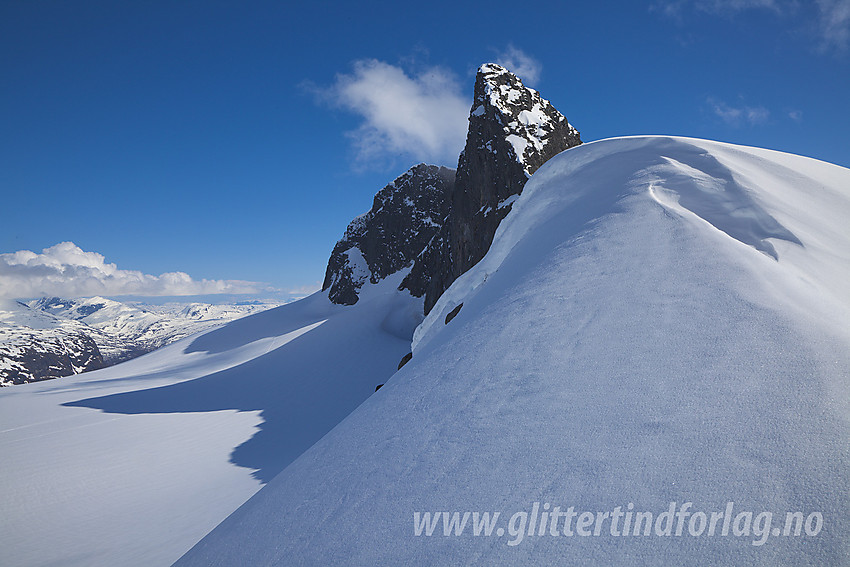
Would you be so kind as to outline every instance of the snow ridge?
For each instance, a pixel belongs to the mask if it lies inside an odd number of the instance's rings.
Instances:
[[[329,564],[344,558],[354,564],[537,564],[666,565],[699,564],[842,565],[850,553],[850,381],[850,231],[850,170],[800,156],[687,138],[637,137],[599,141],[565,151],[539,169],[513,204],[484,259],[450,285],[416,333],[412,359],[377,392],[192,549],[176,564]],[[736,514],[770,512],[777,531],[768,530],[766,543],[747,527],[745,537],[689,534],[687,519],[681,537],[617,537],[606,522],[596,538],[529,530],[520,545],[509,546],[510,520],[517,512],[542,522],[541,510],[577,511],[650,510],[658,517],[672,503],[712,514],[733,502]],[[475,537],[470,526],[462,535],[415,536],[413,516],[428,511],[498,511],[503,534]],[[824,529],[817,536],[779,537],[787,512],[821,513]]]

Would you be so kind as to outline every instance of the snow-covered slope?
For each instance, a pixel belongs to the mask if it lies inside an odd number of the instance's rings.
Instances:
[[[654,565],[838,565],[850,562],[850,226],[850,170],[814,160],[770,151],[681,138],[640,137],[590,143],[559,154],[534,174],[498,230],[488,255],[448,289],[417,331],[413,358],[381,389],[186,554],[178,565],[461,565],[465,564]],[[429,537],[424,513],[500,512],[491,535],[473,535],[473,515],[461,535],[445,536],[442,517]],[[800,512],[800,536],[793,521],[784,536],[787,513]],[[446,316],[463,304],[449,324]]]
[[[278,472],[331,429],[395,371],[400,358],[409,351],[413,330],[421,320],[422,302],[396,290],[403,273],[363,288],[356,307],[333,305],[321,292],[299,301],[240,319],[203,335],[187,338],[141,357],[110,368],[53,381],[26,384],[0,391],[0,564],[17,566],[64,565],[135,565],[144,566],[169,565]]]

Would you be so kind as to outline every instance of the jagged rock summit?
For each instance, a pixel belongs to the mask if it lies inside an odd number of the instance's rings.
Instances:
[[[452,193],[449,219],[438,236],[419,258],[402,286],[417,296],[425,295],[425,313],[429,311],[441,294],[458,277],[479,261],[487,252],[499,223],[505,217],[530,176],[544,163],[557,154],[581,143],[579,132],[545,99],[535,90],[525,87],[518,77],[499,65],[489,63],[481,66],[477,73],[466,144],[459,158],[456,183]]]
[[[499,65],[488,63],[479,68],[476,79],[473,104],[469,119],[470,124],[466,147],[460,158],[460,164],[466,159],[470,162],[467,166],[484,165],[485,161],[474,162],[486,156],[512,156],[527,178],[546,161],[564,149],[581,144],[580,134],[548,100],[542,98],[538,92],[524,86],[520,78]],[[517,187],[507,187],[508,191]],[[525,181],[518,181],[523,186]]]
[[[322,289],[329,290],[329,298],[336,304],[352,305],[358,301],[360,288],[367,282],[375,283],[400,270],[410,266],[416,257],[440,230],[448,214],[450,193],[455,181],[455,170],[422,163],[411,168],[377,193],[370,211],[351,221],[343,237],[335,246],[329,260]]]
[[[422,164],[414,167],[376,195],[373,207],[366,215],[354,219],[334,249],[329,262],[323,286],[332,302],[349,305],[357,302],[359,290],[366,281],[374,283],[399,270],[411,266],[411,271],[400,285],[417,297],[424,297],[425,314],[454,280],[480,260],[488,250],[497,228],[528,179],[542,164],[561,151],[581,144],[579,132],[545,99],[535,90],[525,87],[518,77],[499,65],[489,63],[481,66],[477,72],[465,148],[459,157],[457,171]]]

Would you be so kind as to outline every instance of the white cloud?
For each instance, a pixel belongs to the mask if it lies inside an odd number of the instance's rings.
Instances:
[[[762,106],[755,106],[755,107],[743,105],[737,106],[732,106],[724,102],[713,97],[709,97],[707,101],[713,113],[731,126],[738,126],[744,123],[755,125],[761,124],[767,121],[770,115],[769,110]]]
[[[817,0],[819,12],[819,22],[822,42],[821,47],[825,50],[835,49],[844,51],[850,43],[850,0]]]
[[[541,63],[513,45],[509,45],[505,51],[498,55],[495,62],[504,67],[518,76],[528,85],[534,85],[539,80],[542,69]]]
[[[86,252],[71,242],[63,242],[42,250],[40,254],[27,250],[0,254],[0,298],[22,298],[46,296],[81,297],[99,295],[142,295],[146,296],[215,294],[224,293],[257,293],[270,290],[259,283],[235,280],[193,280],[188,274],[181,272],[170,272],[155,276],[132,270],[122,270],[112,263],[106,263],[103,255],[93,252]]]
[[[471,100],[464,96],[458,82],[450,72],[437,67],[432,67],[415,76],[410,76],[401,68],[376,59],[355,61],[353,74],[339,74],[334,84],[328,89],[317,89],[322,97],[361,116],[364,123],[356,130],[347,134],[354,142],[359,165],[368,165],[377,161],[392,160],[401,154],[419,161],[436,162],[454,167],[465,140],[468,124],[467,119]]]
[[[796,122],[801,122],[803,117],[803,115],[802,111],[797,110],[793,110],[788,113],[789,117]]]

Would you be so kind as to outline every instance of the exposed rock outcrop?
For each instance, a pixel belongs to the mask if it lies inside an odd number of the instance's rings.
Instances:
[[[378,193],[371,210],[351,222],[342,238],[335,246],[327,267],[323,288],[334,303],[351,305],[357,302],[360,288],[368,281],[374,283],[404,268],[412,268],[400,286],[419,298],[424,296],[425,314],[453,281],[481,259],[487,252],[500,222],[505,217],[530,176],[552,156],[581,143],[579,132],[546,100],[503,67],[485,63],[477,73],[465,147],[459,158],[457,171],[421,164],[412,168]]]
[[[579,132],[546,100],[535,90],[525,87],[519,78],[500,66],[486,63],[479,68],[476,78],[473,103],[469,118],[469,129],[465,148],[460,156],[448,220],[426,250],[418,258],[402,286],[417,296],[425,295],[425,312],[429,311],[441,294],[458,277],[480,260],[487,252],[499,223],[505,217],[530,176],[549,159],[564,150],[581,144]]]
[[[0,386],[6,386],[61,377],[101,368],[105,366],[100,350],[93,339],[70,325],[54,325],[50,322],[51,328],[42,328],[47,325],[36,325],[37,328],[26,328],[8,325],[4,321],[0,323]],[[27,311],[27,307],[21,304],[20,311]]]
[[[442,227],[448,214],[450,203],[449,199],[455,178],[455,171],[449,168],[420,164],[413,167],[377,193],[370,211],[354,219],[347,228],[343,237],[335,246],[329,260],[322,289],[329,290],[329,297],[334,303],[352,305],[358,301],[360,288],[368,281],[374,283],[410,265]]]

